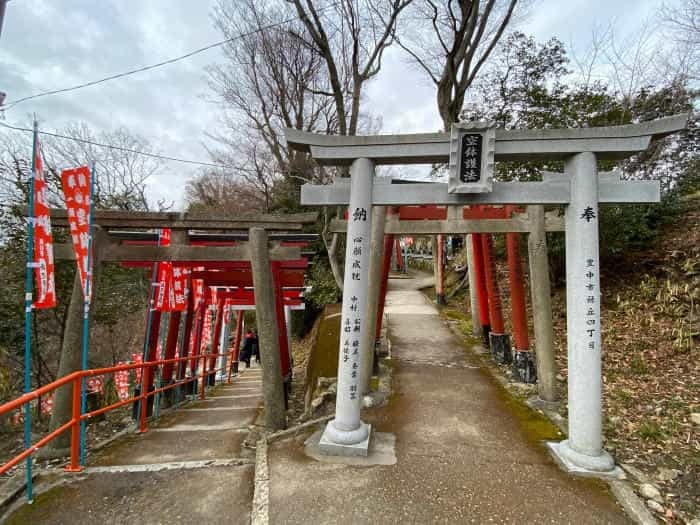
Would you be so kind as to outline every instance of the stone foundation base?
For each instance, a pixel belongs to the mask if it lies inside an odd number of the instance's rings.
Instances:
[[[623,479],[624,475],[623,471],[615,465],[612,457],[607,451],[603,450],[600,456],[590,456],[574,451],[569,445],[567,440],[560,442],[547,442],[546,445],[552,456],[561,468],[568,473],[588,477],[594,477],[610,479]]]
[[[331,440],[334,434],[338,431],[334,429],[329,430],[334,421],[330,421],[326,427],[319,441],[319,449],[320,453],[325,455],[346,456],[360,456],[367,457],[369,450],[369,443],[371,436],[371,425],[366,424],[361,422],[361,427],[366,428],[366,438],[359,442],[350,444],[338,443]]]
[[[489,335],[491,352],[496,361],[503,364],[511,363],[512,359],[510,342],[510,338],[508,334],[498,334],[491,332]]]
[[[526,351],[516,351],[513,353],[512,370],[514,380],[524,383],[536,383],[537,377],[535,361],[532,352]]]

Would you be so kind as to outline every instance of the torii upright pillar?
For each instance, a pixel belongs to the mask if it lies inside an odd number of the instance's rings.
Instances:
[[[384,258],[384,229],[387,212],[386,207],[375,205],[372,209],[371,250],[372,256],[369,262],[367,309],[366,315],[363,346],[367,348],[367,352],[363,354],[363,360],[361,364],[361,394],[364,395],[370,391],[371,381],[374,364],[374,356],[377,337],[378,310],[382,285],[382,273]]]
[[[268,238],[267,233],[264,229],[255,227],[250,229],[249,236],[250,242],[252,274],[255,292],[256,316],[256,321],[258,329],[263,381],[263,392],[265,400],[265,419],[266,427],[270,430],[280,430],[286,428],[285,398],[284,385],[280,360],[278,322],[272,269],[268,249]]]
[[[368,339],[362,337],[366,315],[372,215],[372,193],[374,173],[374,163],[364,158],[353,161],[351,168],[350,202],[346,248],[346,260],[344,280],[335,418],[328,423],[319,442],[320,451],[327,454],[353,456],[367,456],[371,427],[360,420],[361,401],[360,382],[360,371],[365,353],[369,351],[365,344]]]
[[[565,174],[571,177],[571,198],[565,213],[566,234],[567,330],[568,368],[577,372],[568,374],[568,411],[569,431],[567,440],[549,445],[559,459],[571,470],[581,469],[599,472],[611,472],[615,467],[613,457],[602,448],[602,393],[600,307],[601,296],[600,291],[598,176],[595,153],[585,152],[570,157],[565,164]]]

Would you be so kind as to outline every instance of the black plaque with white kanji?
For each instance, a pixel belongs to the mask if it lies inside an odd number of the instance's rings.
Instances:
[[[483,134],[474,133],[465,133],[461,138],[461,156],[459,168],[459,178],[461,182],[468,183],[480,182],[481,177],[482,155]]]

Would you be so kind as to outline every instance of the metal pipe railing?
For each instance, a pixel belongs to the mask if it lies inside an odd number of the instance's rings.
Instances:
[[[147,387],[138,395],[89,412],[83,412],[81,405],[81,383],[84,378],[131,370],[141,369],[141,374],[152,373],[153,369],[160,366],[188,361],[194,359],[189,356],[151,361],[133,364],[126,364],[87,370],[76,371],[21,396],[0,406],[0,416],[26,405],[32,401],[48,394],[69,383],[73,382],[72,415],[71,419],[30,446],[0,467],[0,476],[11,469],[57,437],[70,429],[71,433],[71,451],[70,464],[64,469],[69,472],[78,472],[82,470],[80,463],[80,426],[81,422],[135,402],[140,402],[139,432],[146,432],[146,404],[149,397],[174,388],[180,387],[188,383],[202,381],[201,397],[203,400],[207,382],[207,376],[221,371],[226,372],[226,363],[221,367],[207,370],[206,360],[224,356],[233,357],[233,351],[222,353],[201,354],[195,358],[195,362],[202,360],[200,374],[194,369],[191,377],[173,381],[164,386],[148,391],[148,381],[143,382]]]

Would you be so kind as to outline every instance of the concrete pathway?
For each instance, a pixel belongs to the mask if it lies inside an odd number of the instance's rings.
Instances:
[[[216,387],[211,397],[193,402],[160,418],[159,422],[142,435],[130,434],[95,454],[88,456],[88,469],[69,481],[37,496],[33,505],[22,507],[7,520],[8,524],[143,524],[249,524],[253,490],[254,452],[243,448],[242,444],[262,402],[260,369],[255,367],[244,371],[231,384]]]
[[[570,477],[557,468],[539,441],[533,439],[502,389],[468,355],[432,306],[418,290],[423,280],[391,280],[386,306],[393,357],[396,362],[393,380],[393,395],[387,407],[366,412],[363,416],[377,431],[394,433],[396,437],[396,464],[385,466],[354,466],[313,461],[303,453],[303,439],[271,446],[269,456],[270,480],[270,523],[317,523],[321,524],[380,523],[577,523],[628,523],[627,519],[603,486],[595,481]]]

